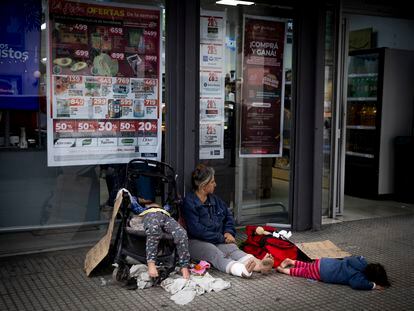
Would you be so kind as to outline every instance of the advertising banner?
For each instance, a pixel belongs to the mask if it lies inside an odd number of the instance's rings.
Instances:
[[[161,78],[160,61],[161,17],[160,10],[156,8],[114,4],[109,5],[93,3],[50,0],[48,10],[48,75],[49,105],[48,114],[48,166],[57,166],[96,164],[125,163],[134,158],[161,159],[161,107],[160,102]]]
[[[271,18],[245,15],[244,20],[243,53],[243,74],[240,156],[241,157],[273,157],[282,155],[283,109],[284,101],[283,86],[284,72],[283,59],[286,36],[286,22]]]
[[[225,13],[212,11],[202,11],[200,18],[200,126],[199,128],[200,142],[199,159],[217,159],[224,158],[224,105],[225,95],[224,91],[225,87],[224,83],[225,79],[224,64]]]

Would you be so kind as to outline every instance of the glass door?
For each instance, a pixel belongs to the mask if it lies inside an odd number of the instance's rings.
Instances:
[[[325,86],[325,94],[331,90],[332,94],[327,98],[331,100],[331,108],[330,129],[324,128],[324,137],[329,135],[330,141],[330,158],[329,156],[330,165],[327,164],[327,157],[325,157],[324,167],[329,167],[329,187],[328,193],[324,192],[324,202],[327,209],[323,209],[322,215],[330,218],[334,218],[343,213],[344,203],[344,188],[345,150],[345,131],[344,131],[346,120],[346,101],[347,87],[346,78],[348,69],[347,64],[348,57],[347,53],[348,49],[348,23],[346,19],[342,18],[339,6],[334,6],[328,16],[331,15],[333,25],[331,28],[331,35],[333,38],[330,46],[331,52],[335,55],[332,57],[333,71],[331,76],[326,74],[325,79],[333,84],[330,90],[328,82]],[[326,176],[327,170],[324,171]],[[325,115],[325,117],[325,123],[327,120]]]
[[[377,166],[378,158],[380,130],[380,99],[377,95],[379,76],[379,52],[375,52],[371,53],[362,51],[350,52],[348,72],[348,88],[346,106],[347,104],[346,141],[346,161],[345,193],[351,195],[373,195],[377,193],[378,183],[378,170]]]
[[[212,166],[216,169],[217,195],[221,196],[233,210],[237,224],[257,223],[289,224],[288,214],[290,183],[291,127],[292,45],[293,22],[291,10],[278,7],[271,1],[263,1],[252,6],[237,5],[239,6],[220,5],[208,0],[201,2],[200,37],[200,161]],[[222,134],[223,141],[219,142]]]
[[[241,60],[242,66],[240,70],[243,82],[240,93],[241,101],[241,109],[238,116],[238,122],[239,132],[237,162],[238,173],[236,177],[238,216],[239,223],[262,223],[275,224],[279,227],[289,224],[288,211],[289,204],[291,147],[292,87],[292,41],[293,23],[291,19],[265,15],[265,11],[254,15],[244,15],[244,21],[243,34]],[[252,58],[257,57],[254,50],[248,48],[253,44],[259,44],[265,41],[272,42],[278,43],[278,50],[284,55],[278,60],[276,51],[275,57],[263,57],[261,61]],[[270,34],[254,30],[259,27],[275,27],[276,31]],[[267,81],[273,73],[276,78],[274,83]],[[281,65],[271,64],[274,60]],[[262,41],[255,39],[262,36]]]

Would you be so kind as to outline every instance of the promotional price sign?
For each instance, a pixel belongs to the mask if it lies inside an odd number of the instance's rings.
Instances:
[[[217,159],[224,158],[224,100],[225,96],[224,91],[225,87],[224,58],[225,18],[225,13],[212,11],[202,11],[200,18],[200,125],[199,129],[200,141],[200,145],[199,155],[200,159]]]
[[[284,100],[283,87],[284,72],[283,59],[286,36],[286,22],[276,19],[244,15],[243,55],[243,70],[242,101],[240,157],[273,157],[282,155],[283,111]]]
[[[62,0],[48,0],[47,27],[49,40],[48,55],[48,120],[48,166],[54,166],[125,163],[134,158],[148,158],[161,160],[161,118],[160,105],[161,75],[160,64],[161,16],[159,8],[155,8],[118,4],[114,5]]]

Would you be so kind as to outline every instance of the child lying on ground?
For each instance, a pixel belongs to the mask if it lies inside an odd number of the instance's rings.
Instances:
[[[381,289],[390,286],[386,272],[384,268],[381,264],[375,263],[368,264],[364,257],[360,256],[350,256],[343,259],[322,258],[310,263],[287,258],[277,267],[277,271],[288,275],[302,277],[316,280],[328,283],[343,284],[349,285],[354,289],[368,290],[375,289]]]
[[[146,257],[149,276],[154,278],[158,277],[158,271],[156,266],[156,262],[159,242],[163,232],[171,234],[177,249],[178,257],[179,257],[178,264],[181,268],[182,277],[186,279],[190,278],[189,265],[190,256],[188,249],[188,237],[185,229],[183,229],[175,219],[171,217],[168,211],[164,209],[159,205],[143,199],[136,200],[135,197],[131,197],[131,209],[137,214],[143,217],[143,223],[146,234]]]

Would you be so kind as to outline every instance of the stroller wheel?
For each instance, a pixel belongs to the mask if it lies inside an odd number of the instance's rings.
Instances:
[[[123,285],[128,281],[129,275],[129,270],[127,266],[121,266],[119,267],[115,267],[112,274],[112,279],[114,283],[114,284]]]

